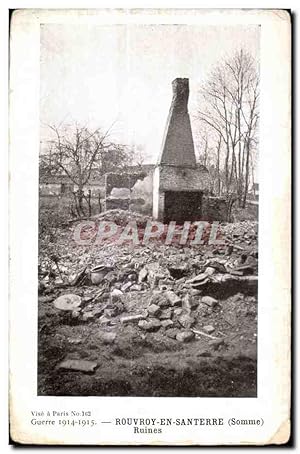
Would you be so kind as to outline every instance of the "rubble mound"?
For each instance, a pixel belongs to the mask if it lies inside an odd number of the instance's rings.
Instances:
[[[124,226],[130,222],[135,221],[138,227],[145,227],[148,221],[153,219],[149,216],[147,216],[140,213],[128,211],[120,209],[111,209],[99,214],[92,216],[91,219],[97,221],[102,222],[104,221],[109,222],[113,222],[120,226]]]

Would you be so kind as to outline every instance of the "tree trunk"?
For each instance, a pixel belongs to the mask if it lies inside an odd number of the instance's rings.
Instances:
[[[221,192],[221,188],[220,171],[220,155],[221,141],[221,137],[220,135],[217,149],[217,184],[217,195],[220,196]]]
[[[246,143],[246,157],[245,182],[244,194],[242,208],[245,208],[246,204],[248,191],[249,177],[249,161],[250,147],[249,138]]]

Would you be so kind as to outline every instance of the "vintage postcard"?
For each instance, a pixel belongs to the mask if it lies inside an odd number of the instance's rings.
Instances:
[[[61,445],[263,445],[288,443],[290,435],[290,307],[291,19],[285,10],[122,9],[74,10],[19,9],[12,13],[10,43],[10,422],[12,442],[24,444]]]

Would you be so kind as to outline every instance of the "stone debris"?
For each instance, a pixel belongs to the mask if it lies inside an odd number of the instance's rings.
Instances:
[[[206,246],[202,248],[186,248],[151,244],[137,248],[106,245],[102,248],[89,249],[85,252],[70,254],[65,256],[65,266],[59,265],[64,282],[71,282],[66,286],[56,286],[54,278],[58,278],[55,266],[46,273],[49,263],[43,262],[40,267],[39,303],[42,310],[49,306],[65,327],[80,329],[82,324],[82,332],[72,331],[75,341],[71,340],[71,332],[65,335],[66,342],[73,345],[72,353],[78,343],[78,349],[90,338],[85,333],[90,329],[96,337],[102,352],[111,350],[122,345],[123,337],[129,336],[136,340],[147,339],[147,343],[156,341],[183,348],[180,344],[194,340],[198,343],[200,350],[208,346],[207,356],[216,354],[221,347],[227,348],[227,340],[230,333],[238,334],[238,339],[245,340],[240,330],[242,319],[247,327],[257,320],[257,299],[256,295],[258,278],[257,237],[256,227],[249,223],[238,223],[235,230],[236,224],[225,224],[222,228],[225,232],[225,247]],[[94,362],[75,360],[67,360],[60,364],[59,369],[77,370],[84,372],[93,372],[96,367]],[[257,342],[251,331],[251,341]],[[76,339],[79,333],[82,337],[77,343]],[[76,285],[76,294],[72,293]],[[131,347],[135,350],[135,342]]]
[[[147,309],[148,314],[150,315],[157,316],[160,312],[161,310],[159,306],[154,304],[151,304]]]
[[[77,371],[88,373],[93,373],[98,366],[99,365],[95,362],[84,360],[78,360],[68,359],[70,360],[65,360],[60,363],[57,367],[57,369],[61,369]]]
[[[180,342],[189,342],[194,339],[195,336],[193,332],[189,331],[181,331],[183,332],[179,332],[176,336],[176,340]]]
[[[73,311],[77,309],[78,309],[81,304],[81,297],[77,295],[73,294],[64,294],[66,295],[62,295],[55,299],[54,303],[53,303],[55,307],[56,308],[63,311]]]
[[[203,329],[206,333],[210,334],[214,332],[215,330],[215,328],[211,325],[207,325],[203,327]]]
[[[126,316],[121,318],[120,321],[123,324],[133,322],[137,322],[146,318],[147,316],[144,314],[135,314],[137,315]]]
[[[182,314],[178,319],[179,323],[185,328],[191,328],[195,323],[195,318],[187,314]]]
[[[174,322],[172,320],[168,319],[164,320],[161,321],[161,326],[164,328],[169,328],[169,327],[174,325]]]
[[[204,296],[201,298],[201,302],[205,304],[210,307],[214,307],[218,305],[218,300],[215,299],[215,298],[208,296]]]
[[[217,340],[213,340],[209,341],[209,345],[211,346],[213,350],[217,350],[221,347],[219,346],[224,346],[225,344],[225,340],[223,339],[215,339]]]
[[[139,328],[140,328],[143,330],[150,332],[156,331],[161,327],[161,323],[159,320],[155,319],[150,319],[152,320],[140,320],[138,323]]]
[[[146,280],[148,273],[148,269],[145,267],[141,269],[138,276],[138,282],[140,283]]]
[[[115,340],[117,335],[115,332],[102,332],[100,336],[101,341],[105,344],[110,344],[114,343]]]
[[[162,310],[158,317],[162,320],[166,319],[170,319],[172,316],[173,312],[172,308],[168,308],[163,310]]]
[[[166,297],[169,302],[172,306],[177,306],[181,305],[181,300],[178,295],[177,295],[172,291],[166,291],[165,294]]]

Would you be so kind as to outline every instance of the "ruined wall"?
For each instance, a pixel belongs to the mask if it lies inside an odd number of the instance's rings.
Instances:
[[[128,197],[124,196],[121,191],[116,191],[116,189],[126,189],[131,190],[135,184],[139,179],[142,179],[147,175],[141,172],[134,174],[109,173],[105,175],[105,191],[104,210],[117,209],[128,210],[132,201],[130,195],[130,191]],[[112,193],[114,189],[118,197],[114,197]]]
[[[227,203],[225,197],[218,197],[204,196],[202,201],[203,205],[202,206],[203,220],[206,220],[210,222],[217,221],[227,221]]]
[[[106,198],[110,195],[113,188],[126,188],[131,189],[135,184],[138,180],[143,178],[147,175],[146,174],[141,172],[142,173],[131,174],[113,173],[109,173],[105,175],[105,186]]]

